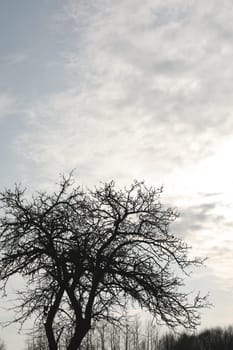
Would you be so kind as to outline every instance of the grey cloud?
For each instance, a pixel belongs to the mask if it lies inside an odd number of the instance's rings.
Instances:
[[[189,236],[202,234],[203,229],[207,229],[210,233],[214,225],[220,227],[222,231],[227,225],[227,220],[224,215],[220,215],[215,212],[215,209],[221,207],[222,203],[220,202],[211,202],[201,203],[201,201],[198,205],[190,206],[186,206],[179,209],[180,215],[179,219],[177,221],[173,226],[174,231],[178,234],[182,236]],[[203,236],[203,240],[207,240],[205,236]]]
[[[231,258],[232,256],[232,250],[231,246],[232,242],[223,241],[222,244],[224,246],[215,246],[211,247],[211,253],[210,258],[213,257],[224,258],[225,261],[226,257],[226,256],[230,255]],[[229,244],[230,242],[230,246],[229,248]]]
[[[0,118],[3,118],[9,115],[13,110],[15,106],[16,102],[14,98],[12,96],[5,93],[0,93]]]
[[[212,271],[218,281],[224,284],[224,286],[232,286],[232,281],[228,280],[232,272],[232,234],[231,234],[233,223],[232,219],[230,219],[225,214],[224,206],[222,198],[209,196],[202,195],[199,199],[199,204],[183,206],[180,211],[180,218],[171,227],[172,231],[179,236],[184,237],[192,247],[192,254],[207,257],[206,266]]]
[[[42,102],[46,107],[32,106],[34,117],[25,146],[28,156],[43,166],[55,157],[60,170],[69,164],[79,164],[79,160],[74,160],[75,154],[79,154],[80,164],[84,162],[98,162],[100,168],[106,167],[114,175],[120,164],[126,164],[125,175],[135,172],[135,176],[153,167],[153,172],[158,171],[162,173],[172,169],[187,167],[204,159],[217,151],[220,144],[232,135],[233,121],[231,114],[232,107],[231,77],[233,69],[230,57],[233,52],[229,41],[225,44],[229,53],[225,56],[218,53],[225,49],[219,41],[217,50],[213,38],[217,35],[211,23],[205,18],[219,17],[217,2],[200,2],[190,1],[186,4],[180,1],[149,1],[145,3],[127,1],[116,2],[104,1],[73,2],[70,11],[75,28],[72,41],[77,43],[67,62],[66,68],[71,88]],[[103,155],[102,159],[94,156],[93,149]],[[224,12],[220,21],[224,27]],[[229,79],[222,79],[229,74]],[[61,136],[64,141],[60,144]],[[55,153],[56,148],[59,158]]]
[[[14,52],[14,53],[7,55],[2,55],[0,61],[0,65],[12,65],[19,64],[28,60],[28,53],[24,52]]]

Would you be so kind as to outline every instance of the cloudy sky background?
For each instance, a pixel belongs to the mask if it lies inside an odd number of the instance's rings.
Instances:
[[[113,179],[121,186],[130,183],[134,179],[145,180],[147,184],[157,186],[164,185],[163,201],[178,208],[181,215],[173,229],[184,237],[193,247],[195,254],[209,257],[205,268],[195,272],[189,284],[191,288],[209,291],[215,307],[204,312],[202,327],[232,324],[233,302],[233,167],[232,163],[233,141],[233,3],[229,0],[186,0],[144,0],[76,0],[72,1],[52,0],[28,1],[7,0],[1,1],[0,20],[0,133],[1,189],[20,181],[32,191],[41,188],[51,188],[58,179],[59,173],[66,173],[75,167],[77,182],[90,186]],[[14,349],[15,343],[24,345],[22,336],[17,336],[16,328],[2,330],[2,336],[8,345],[9,350]]]

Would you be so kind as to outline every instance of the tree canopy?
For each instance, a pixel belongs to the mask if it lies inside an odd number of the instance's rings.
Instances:
[[[120,310],[125,307],[125,299],[136,301],[140,307],[148,311],[171,327],[179,325],[195,328],[199,321],[199,309],[206,305],[206,299],[198,294],[191,303],[188,294],[182,291],[183,279],[178,272],[184,273],[190,267],[202,264],[202,259],[189,259],[188,254],[189,248],[183,240],[170,232],[170,223],[176,219],[177,215],[173,209],[163,207],[160,201],[161,189],[147,188],[144,183],[135,181],[129,188],[118,189],[113,182],[103,184],[93,190],[75,186],[72,176],[62,177],[57,189],[54,193],[40,192],[29,198],[25,190],[16,185],[14,189],[2,191],[0,198],[2,215],[0,221],[0,279],[3,292],[10,278],[17,274],[23,276],[26,286],[18,290],[18,312],[14,321],[23,322],[34,315],[39,325],[44,325],[50,350],[57,350],[62,333],[69,334],[68,350],[76,350],[91,327],[101,320],[117,322]]]

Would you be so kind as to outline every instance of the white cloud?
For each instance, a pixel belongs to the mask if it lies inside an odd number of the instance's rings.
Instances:
[[[3,118],[11,112],[14,105],[14,99],[10,96],[6,94],[0,94],[0,118]]]
[[[30,107],[28,128],[21,141],[21,148],[34,163],[35,171],[39,176],[53,181],[58,173],[77,168],[77,175],[82,182],[90,184],[112,178],[124,183],[134,178],[144,179],[157,186],[164,182],[171,200],[189,210],[191,205],[206,211],[211,203],[197,196],[197,202],[191,204],[198,192],[209,193],[220,192],[222,197],[209,216],[195,209],[184,221],[189,237],[195,247],[201,246],[204,254],[211,255],[210,264],[219,277],[231,274],[228,263],[219,265],[221,253],[229,236],[228,218],[219,219],[229,200],[229,192],[233,171],[229,161],[232,152],[233,108],[233,95],[231,83],[233,78],[232,47],[233,27],[230,19],[233,8],[231,2],[226,0],[220,5],[218,1],[151,1],[128,0],[113,2],[109,0],[71,1],[66,9],[73,22],[71,33],[74,48],[72,52],[64,52],[64,70],[71,89],[51,96]],[[219,250],[215,248],[220,230],[225,237]]]
[[[66,54],[66,70],[73,92],[68,91],[51,97],[42,103],[45,107],[35,110],[36,120],[35,125],[37,144],[33,144],[31,156],[38,161],[42,157],[49,162],[56,152],[66,161],[68,150],[56,135],[63,134],[73,151],[81,148],[83,154],[92,152],[93,147],[101,156],[109,159],[108,151],[117,157],[122,165],[122,152],[127,161],[131,160],[128,168],[137,168],[135,157],[140,160],[141,166],[148,173],[149,164],[159,163],[162,169],[182,167],[194,162],[216,151],[217,146],[232,127],[231,105],[233,100],[223,92],[230,84],[221,80],[220,89],[218,79],[222,73],[214,67],[224,61],[225,76],[229,69],[225,61],[230,62],[229,58],[218,57],[212,41],[212,27],[206,26],[206,19],[213,15],[214,4],[204,5],[191,1],[184,6],[180,1],[164,3],[160,1],[147,1],[146,3],[127,1],[114,3],[109,1],[72,2],[70,13],[75,23],[77,47],[70,55]],[[42,124],[47,130],[47,140],[43,131],[36,124]],[[80,133],[86,142],[81,141]],[[230,50],[230,45],[224,45]]]

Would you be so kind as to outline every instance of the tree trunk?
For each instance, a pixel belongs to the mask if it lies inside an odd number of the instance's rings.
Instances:
[[[52,323],[50,322],[46,322],[45,326],[46,334],[48,341],[49,346],[49,350],[57,350],[58,348],[57,343],[55,339],[53,330],[52,325]]]
[[[58,292],[56,296],[55,300],[53,304],[50,308],[45,325],[44,324],[49,346],[49,350],[57,350],[58,348],[57,340],[55,338],[53,328],[53,322],[59,306],[61,300],[64,292],[64,288],[62,286]]]
[[[70,341],[69,346],[68,344],[67,350],[78,350],[80,345],[81,345],[83,339],[86,335],[89,329],[89,327],[85,326],[81,327],[79,327],[75,329],[75,332],[73,336]]]

